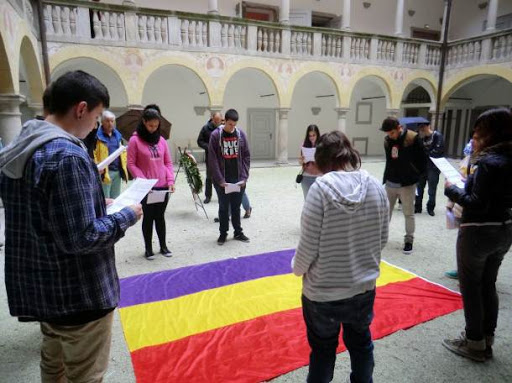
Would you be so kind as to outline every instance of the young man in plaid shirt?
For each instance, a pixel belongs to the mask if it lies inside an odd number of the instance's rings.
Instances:
[[[86,136],[93,127],[104,106],[108,108],[109,96],[106,87],[94,77],[82,71],[67,72],[51,85],[49,113],[45,120],[31,120],[24,125],[19,136],[0,153],[0,193],[4,203],[6,220],[5,277],[10,313],[21,321],[39,321],[43,337],[41,352],[41,376],[43,382],[77,381],[100,382],[107,368],[110,349],[113,312],[119,301],[119,282],[115,265],[114,245],[141,216],[141,205],[133,205],[111,215],[106,215],[106,204],[98,171],[80,139]]]

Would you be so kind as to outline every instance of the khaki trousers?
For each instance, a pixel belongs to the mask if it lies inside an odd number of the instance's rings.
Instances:
[[[389,202],[390,208],[390,221],[392,216],[392,215],[395,204],[398,198],[400,198],[402,205],[402,210],[405,220],[405,229],[406,233],[404,237],[404,243],[413,243],[414,238],[415,224],[414,210],[415,198],[416,185],[414,184],[409,186],[397,188],[391,188],[386,186],[386,191]]]
[[[40,324],[43,340],[41,348],[41,361],[40,366],[42,383],[95,383],[103,381],[103,376],[107,370],[111,343],[111,332],[114,312],[112,311],[104,317],[82,325],[72,326],[58,326],[44,322]]]

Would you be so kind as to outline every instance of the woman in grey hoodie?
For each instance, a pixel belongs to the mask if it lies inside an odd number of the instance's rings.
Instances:
[[[350,354],[352,370],[351,381],[371,382],[374,367],[373,346],[369,327],[373,317],[376,281],[379,275],[381,252],[388,239],[389,204],[385,191],[380,182],[360,168],[360,156],[343,133],[336,131],[321,136],[316,148],[315,161],[323,175],[311,186],[304,205],[301,221],[301,237],[293,262],[293,273],[303,277],[302,304],[308,339],[311,349],[308,382],[327,382],[332,381],[341,324],[343,327],[343,340]]]

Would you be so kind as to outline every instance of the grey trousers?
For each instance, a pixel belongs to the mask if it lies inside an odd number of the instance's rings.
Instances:
[[[396,202],[399,197],[402,204],[402,209],[405,220],[405,230],[404,243],[413,243],[414,238],[415,224],[414,209],[416,185],[414,184],[409,186],[397,188],[391,188],[386,186],[387,197],[388,197],[390,208],[390,220],[391,220],[394,207]]]

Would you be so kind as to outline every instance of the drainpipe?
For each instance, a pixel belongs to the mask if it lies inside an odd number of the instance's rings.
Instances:
[[[41,42],[42,54],[43,65],[45,77],[45,82],[48,87],[50,80],[50,68],[49,64],[47,43],[46,34],[46,26],[44,22],[43,8],[42,4],[42,0],[37,0],[36,2],[37,6],[37,10],[39,26],[39,30]]]
[[[443,39],[441,47],[441,54],[438,87],[437,94],[436,107],[435,126],[437,130],[439,126],[439,120],[441,101],[442,92],[446,62],[447,55],[448,51],[448,35],[452,2],[452,0],[445,0],[445,17],[444,24]]]

